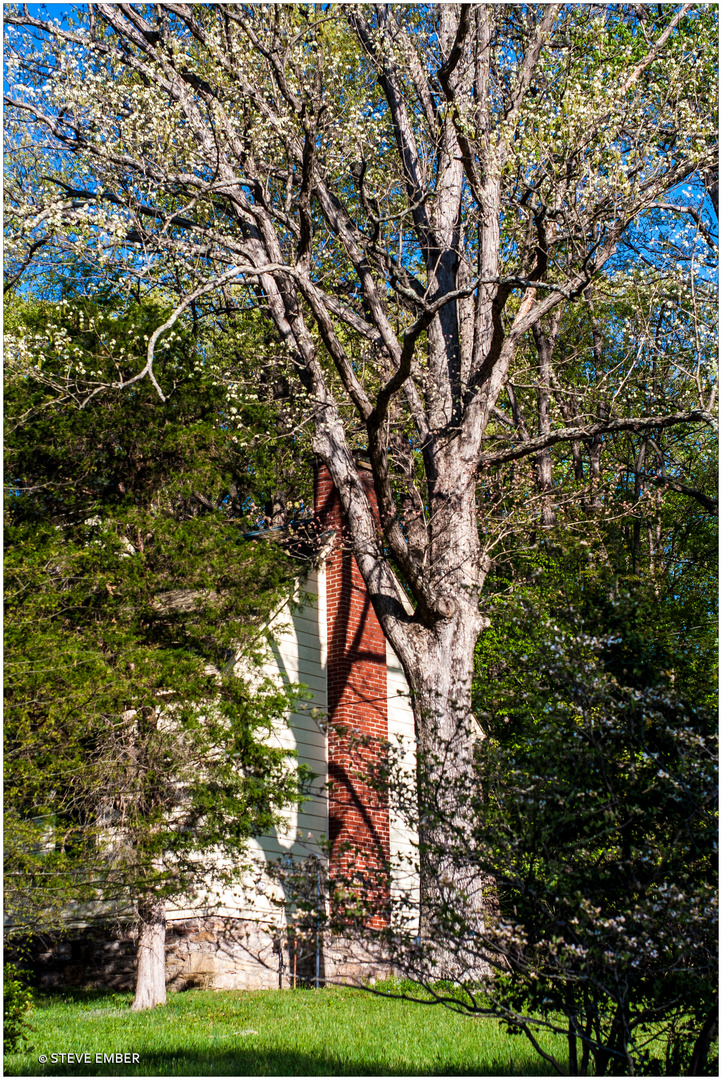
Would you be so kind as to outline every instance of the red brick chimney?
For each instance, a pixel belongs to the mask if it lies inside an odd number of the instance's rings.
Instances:
[[[314,480],[314,513],[322,529],[336,531],[335,543],[326,561],[327,655],[327,696],[330,725],[328,738],[330,871],[355,878],[360,891],[379,901],[386,890],[378,891],[380,875],[389,859],[389,813],[386,799],[365,782],[388,738],[386,641],[348,541],[348,527],[329,471],[320,460],[316,465]],[[359,472],[377,522],[378,509],[371,471],[360,462]]]

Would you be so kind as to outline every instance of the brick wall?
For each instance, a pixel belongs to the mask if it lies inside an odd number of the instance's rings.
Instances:
[[[336,541],[326,563],[326,592],[328,644],[327,689],[330,726],[328,745],[329,795],[329,838],[331,842],[331,870],[354,879],[357,889],[382,903],[385,889],[380,887],[381,874],[389,859],[389,813],[386,799],[366,782],[388,739],[386,642],[348,541],[348,530],[336,491],[326,466],[318,462],[315,474],[314,509],[322,529],[336,531]],[[358,469],[374,511],[378,515],[371,471]]]

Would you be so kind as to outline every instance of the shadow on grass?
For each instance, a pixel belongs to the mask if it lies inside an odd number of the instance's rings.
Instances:
[[[376,1064],[366,1059],[362,1061],[351,1058],[345,1060],[333,1055],[306,1054],[283,1051],[259,1051],[238,1048],[209,1053],[179,1052],[142,1052],[138,1065],[42,1065],[35,1063],[31,1069],[6,1067],[5,1075],[33,1075],[41,1077],[80,1076],[250,1076],[386,1076],[390,1075],[459,1076],[518,1076],[545,1075],[544,1062],[537,1058],[519,1058],[515,1061],[485,1063],[485,1068],[462,1070],[440,1058],[436,1066],[414,1075],[400,1058],[395,1071],[389,1058]],[[28,1055],[23,1063],[33,1060],[33,1055]]]
[[[36,1004],[40,1006],[51,1006],[64,1003],[71,1004],[88,1005],[97,1002],[119,1001],[129,1005],[134,996],[132,992],[125,990],[114,991],[105,989],[83,989],[71,987],[60,989],[33,989],[33,997]]]

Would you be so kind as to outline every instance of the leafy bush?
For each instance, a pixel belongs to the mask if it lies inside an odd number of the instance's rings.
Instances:
[[[32,991],[23,978],[28,973],[11,962],[4,965],[4,1053],[15,1053],[23,1048],[23,1042],[29,1046],[28,1032],[33,1030],[28,1019],[28,1014],[32,1007],[33,1001]]]

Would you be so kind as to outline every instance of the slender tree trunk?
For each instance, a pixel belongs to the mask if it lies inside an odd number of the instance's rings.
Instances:
[[[690,1067],[690,1076],[710,1075],[707,1071],[707,1060],[712,1041],[716,1038],[718,1030],[718,1005],[716,1001],[706,1017],[694,1046]]]
[[[166,1004],[165,968],[165,944],[166,922],[164,901],[152,898],[142,902],[139,906],[140,926],[137,953],[137,972],[135,997],[131,1007],[134,1012]]]
[[[543,436],[551,432],[551,415],[550,411],[551,397],[551,360],[553,347],[559,329],[561,313],[560,309],[553,314],[550,334],[545,334],[540,322],[533,325],[532,329],[538,354],[539,387],[538,392],[538,435]],[[556,513],[551,494],[554,488],[551,448],[539,452],[537,459],[538,486],[543,495],[541,511],[541,525],[547,528],[556,524]]]
[[[579,1076],[577,1048],[577,1022],[573,988],[568,984],[566,991],[566,1008],[568,1024],[568,1029],[567,1038],[569,1057],[569,1076]]]
[[[601,476],[601,458],[603,447],[603,441],[601,436],[595,436],[591,441],[589,448],[590,478],[590,493],[588,503],[588,507],[592,512],[601,508],[601,496],[599,491],[599,487]]]
[[[641,514],[639,505],[642,492],[642,486],[641,475],[645,460],[647,441],[643,440],[634,466],[634,489],[635,515],[633,529],[632,568],[632,572],[635,576],[639,571],[639,565],[641,542]],[[652,552],[650,543],[650,557],[652,557]]]
[[[601,496],[599,490],[601,471],[601,458],[603,446],[603,442],[600,436],[596,436],[589,446],[590,478],[590,487],[589,510],[595,511],[601,508]],[[595,364],[594,374],[596,381],[603,369],[604,337],[597,320],[594,306],[591,296],[591,290],[586,289],[584,295],[589,309],[592,333],[592,348]],[[599,420],[609,415],[600,398],[598,405]]]

